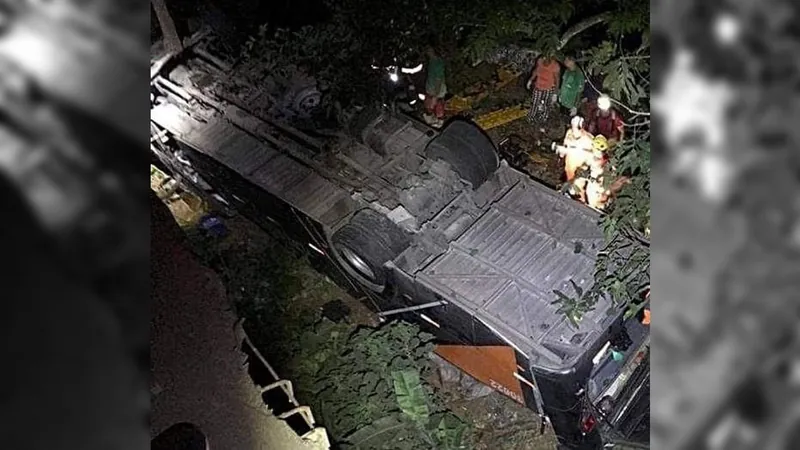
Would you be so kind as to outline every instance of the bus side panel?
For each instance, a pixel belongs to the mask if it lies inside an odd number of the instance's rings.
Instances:
[[[182,143],[181,148],[189,151],[189,156],[195,168],[213,188],[226,196],[240,213],[257,224],[268,229],[277,226],[292,239],[299,243],[309,242],[312,238],[292,207],[282,200],[255,185],[224,165]]]
[[[478,320],[474,320],[475,341],[476,345],[507,345],[504,341],[490,330],[487,326]],[[529,368],[529,362],[527,357],[518,351],[515,351],[516,359],[516,364],[515,371],[527,380],[532,382],[536,386],[538,386],[530,371],[525,368]],[[522,391],[525,406],[539,414],[541,413],[533,388],[524,383],[519,383]]]
[[[584,365],[574,372],[566,374],[535,373],[535,380],[541,392],[545,410],[560,441],[571,449],[580,450],[594,450],[602,448],[602,440],[596,426],[589,434],[583,435],[581,428],[582,415],[586,407],[585,394],[577,395],[585,387],[592,364]]]
[[[249,181],[234,171],[210,157],[194,150],[181,142],[181,147],[188,152],[195,167],[214,188],[234,202],[237,210],[243,215],[261,227],[268,230],[278,228],[281,235],[276,237],[290,240],[283,244],[294,244],[308,256],[310,264],[318,271],[327,275],[338,285],[357,298],[370,294],[364,291],[355,280],[351,279],[330,254],[327,243],[327,229],[321,224],[276,196]],[[238,197],[241,201],[234,200],[233,196]]]
[[[413,304],[422,304],[439,301],[448,301],[447,305],[416,311],[417,321],[425,330],[436,334],[441,349],[448,354],[440,355],[472,376],[538,413],[540,409],[533,388],[526,383],[520,382],[513,374],[518,374],[535,386],[531,372],[525,369],[529,364],[527,358],[505,342],[471,314],[451,300],[446,299],[431,290],[421,283],[416,284],[417,296],[413,299]],[[423,313],[426,319],[432,319],[438,326],[431,325],[430,321],[422,318]]]
[[[475,345],[474,320],[472,315],[452,301],[434,292],[421,283],[415,281],[416,294],[413,298],[413,304],[422,304],[445,301],[445,305],[420,310],[418,314],[423,314],[439,325],[436,334],[442,344]]]

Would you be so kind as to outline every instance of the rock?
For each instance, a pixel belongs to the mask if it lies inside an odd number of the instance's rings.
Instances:
[[[465,395],[465,399],[472,400],[485,397],[492,394],[495,391],[490,387],[480,382],[476,382],[470,389],[466,390]]]
[[[431,353],[430,358],[436,367],[442,384],[453,384],[458,383],[464,393],[464,398],[468,400],[472,400],[485,397],[495,392],[492,388],[480,382],[476,379],[465,373],[457,367],[439,356]]]
[[[351,312],[350,308],[346,305],[344,303],[340,298],[336,300],[327,302],[322,307],[322,316],[334,322],[342,322],[349,316]]]
[[[458,368],[444,359],[437,355],[432,353],[430,358],[436,367],[442,384],[453,383],[458,383],[462,376],[462,371]]]
[[[460,384],[464,392],[464,397],[468,400],[472,400],[488,396],[494,392],[494,389],[480,382],[476,379],[466,374],[462,374],[461,380]]]

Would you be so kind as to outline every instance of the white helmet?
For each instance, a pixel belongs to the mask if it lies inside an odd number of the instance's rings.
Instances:
[[[610,97],[604,94],[598,98],[597,103],[598,106],[600,110],[604,111],[608,110],[611,106],[611,101]]]
[[[577,115],[571,119],[570,123],[572,127],[577,127],[582,128],[584,123],[584,119],[581,116]]]

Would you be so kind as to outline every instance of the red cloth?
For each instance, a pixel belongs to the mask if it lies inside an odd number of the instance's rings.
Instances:
[[[609,140],[619,140],[620,136],[620,129],[625,124],[617,111],[611,109],[608,114],[604,116],[601,111],[597,110],[594,114],[594,119],[590,127],[590,132],[596,135],[599,134],[604,136]]]
[[[440,119],[444,117],[445,111],[445,102],[441,99],[436,102],[436,103],[434,107],[434,115],[438,118]]]
[[[425,107],[428,113],[431,114],[440,119],[444,117],[445,111],[445,103],[443,99],[436,98],[431,96],[427,96],[425,100]]]

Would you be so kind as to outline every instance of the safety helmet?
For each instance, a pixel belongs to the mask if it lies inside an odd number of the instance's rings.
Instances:
[[[573,117],[572,118],[570,122],[571,126],[575,127],[576,126],[580,128],[582,128],[584,123],[584,120],[581,116],[577,115]]]
[[[604,94],[598,98],[597,103],[598,108],[602,111],[604,111],[608,110],[611,106],[611,101],[610,97]]]
[[[593,138],[592,147],[594,151],[604,152],[608,150],[609,146],[608,142],[605,136],[599,135]]]

